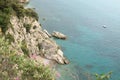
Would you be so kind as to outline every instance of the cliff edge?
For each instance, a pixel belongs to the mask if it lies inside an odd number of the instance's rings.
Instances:
[[[2,14],[0,21],[0,30],[6,38],[7,40],[8,38],[11,44],[11,47],[19,54],[23,55],[27,55],[29,57],[36,55],[36,60],[43,63],[46,62],[43,60],[55,61],[60,64],[68,64],[68,60],[64,57],[63,53],[59,46],[60,45],[57,45],[55,41],[48,35],[49,33],[42,29],[40,23],[38,21],[39,18],[37,14],[33,9],[29,8],[24,8],[24,6],[19,3],[25,3],[30,1],[28,0],[8,0],[6,1],[1,1],[0,6],[1,4],[1,16]]]
[[[42,29],[40,25],[36,19],[28,16],[26,16],[19,18],[17,16],[13,16],[10,18],[10,22],[12,26],[13,27],[8,27],[10,28],[6,31],[6,35],[7,35],[11,36],[13,41],[11,43],[13,48],[16,49],[17,53],[23,55],[25,54],[29,56],[31,55],[35,55],[40,56],[39,59],[40,57],[50,60],[55,61],[60,64],[68,64],[68,60],[64,57],[63,53],[59,46],[57,45],[55,41],[50,38]]]
[[[24,7],[24,3],[25,3],[29,0],[0,0],[0,80],[55,80],[55,78],[54,74],[56,74],[53,69],[56,63],[63,64],[67,64],[69,63],[67,59],[65,58],[61,49],[51,37],[51,36],[47,31],[42,29],[40,23],[39,25],[38,18],[39,18],[37,14],[34,10],[35,9],[25,8]]]

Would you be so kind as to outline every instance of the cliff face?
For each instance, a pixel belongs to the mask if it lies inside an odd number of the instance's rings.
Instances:
[[[12,46],[12,48],[16,50],[18,54],[24,55],[25,54],[29,56],[31,55],[35,55],[39,56],[37,60],[37,61],[41,62],[38,60],[44,59],[55,61],[60,64],[67,64],[68,62],[64,56],[63,57],[63,53],[59,47],[56,43],[56,42],[51,39],[46,33],[46,32],[43,31],[39,23],[34,18],[30,17],[26,17],[26,16],[22,18],[19,18],[15,16],[13,16],[10,20],[10,22],[12,26],[13,27],[9,27],[8,31],[7,29],[6,35],[7,35],[11,36],[13,41],[11,42]]]

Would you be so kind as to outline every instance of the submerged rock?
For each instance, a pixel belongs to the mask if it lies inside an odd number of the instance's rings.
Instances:
[[[56,38],[65,40],[67,37],[67,36],[59,32],[55,31],[52,33],[52,36]]]

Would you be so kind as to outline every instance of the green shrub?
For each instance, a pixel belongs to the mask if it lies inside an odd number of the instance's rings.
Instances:
[[[13,12],[14,12],[12,7],[13,1],[15,4],[16,0],[0,0],[0,27],[2,28],[2,32],[5,33],[8,28],[8,26],[10,23],[10,18]]]
[[[24,59],[22,56],[20,59],[18,55],[18,58],[14,59],[16,58],[13,59],[18,63],[19,63],[18,66],[19,70],[23,71],[22,72],[21,76],[21,80],[53,80],[53,75],[52,74],[54,73],[51,73],[51,69],[42,65],[40,65],[34,64],[33,60],[28,59]]]
[[[15,11],[17,16],[20,18],[20,17],[24,17],[25,13],[25,10],[23,6],[21,5],[15,4],[15,2],[12,6],[13,10]]]
[[[10,16],[5,13],[4,13],[0,11],[0,26],[1,28],[3,33],[5,33],[8,28],[9,27],[7,27],[10,22]]]
[[[95,74],[96,80],[109,80],[111,77],[112,72],[110,72],[106,74]]]
[[[5,39],[8,39],[10,43],[15,41],[13,36],[9,33],[6,35],[5,34]]]
[[[39,18],[37,13],[32,9],[28,8],[27,10],[26,8],[25,14],[28,16],[35,18],[37,21],[38,19]]]
[[[27,47],[27,44],[25,40],[23,40],[21,44],[21,48],[25,55],[29,56],[29,51]]]
[[[10,23],[10,21],[11,15],[15,15],[19,18],[26,16],[29,16],[35,18],[37,20],[38,20],[38,16],[36,12],[32,9],[24,9],[24,6],[19,4],[18,0],[0,0],[0,26],[2,29],[3,33],[5,33],[8,28],[8,26]]]
[[[54,80],[53,72],[52,72],[50,68],[44,66],[39,63],[37,63],[33,60],[32,60],[28,57],[18,55],[13,49],[12,50],[10,44],[9,46],[9,41],[6,41],[5,38],[1,37],[3,38],[0,37],[0,80]]]
[[[31,24],[27,24],[25,22],[23,26],[27,29],[26,30],[27,33],[30,32],[31,26]]]

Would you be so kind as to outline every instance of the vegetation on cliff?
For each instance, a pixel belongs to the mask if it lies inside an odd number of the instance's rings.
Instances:
[[[0,0],[0,28],[1,28],[3,33],[5,33],[8,28],[8,26],[11,26],[10,21],[11,15],[16,15],[18,18],[26,16],[30,16],[36,19],[37,20],[38,20],[38,16],[36,12],[32,9],[25,9],[23,5],[19,4],[19,1],[17,0]]]
[[[46,67],[43,65],[38,63],[33,60],[30,60],[32,59],[26,57],[23,55],[24,56],[19,55],[12,49],[11,48],[11,47],[8,40],[7,41],[4,37],[0,37],[0,80],[54,80],[53,74],[50,68]]]
[[[10,21],[12,16],[16,16],[20,19],[25,16],[31,17],[36,19],[37,20],[38,20],[38,16],[36,12],[33,11],[35,10],[29,9],[25,9],[23,5],[19,4],[18,0],[0,0],[0,28],[5,35],[0,35],[0,80],[54,80],[54,77],[53,72],[49,67],[45,66],[42,64],[35,61],[30,58],[29,59],[28,53],[28,49],[26,47],[25,41],[22,41],[21,46],[20,44],[22,51],[27,55],[21,55],[15,51],[17,50],[15,49],[11,46],[11,42],[14,42],[15,40],[14,36],[10,34],[9,33],[5,34],[7,30],[11,27],[12,27],[12,25]],[[24,26],[26,29],[28,33],[30,29],[30,25],[29,24],[25,24]]]

